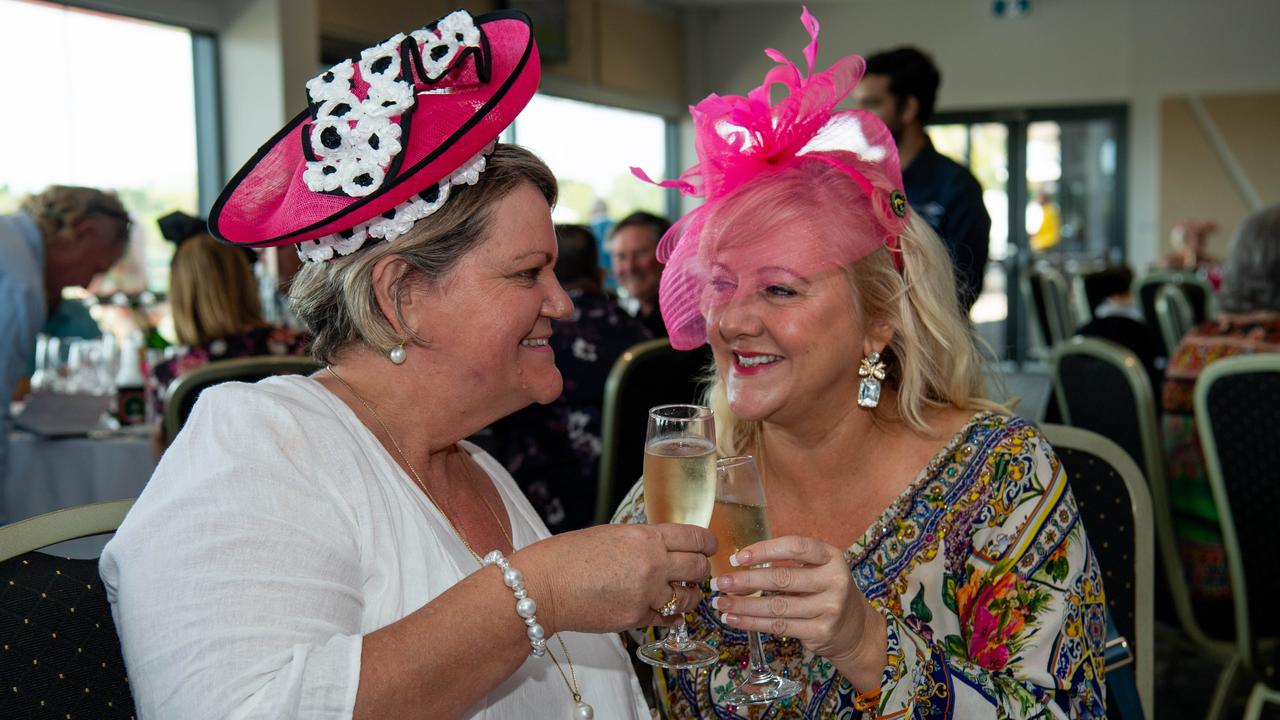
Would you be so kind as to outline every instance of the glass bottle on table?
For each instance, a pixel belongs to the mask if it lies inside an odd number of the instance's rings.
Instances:
[[[649,524],[678,523],[706,527],[710,521],[716,488],[716,458],[714,421],[710,408],[694,405],[663,405],[650,409],[645,449],[643,481],[646,517]],[[686,669],[703,667],[716,663],[719,651],[703,643],[689,639],[683,615],[662,640],[640,647],[636,656],[648,664],[669,669]]]
[[[717,537],[718,549],[711,561],[713,577],[736,570],[729,562],[729,558],[744,547],[770,538],[766,499],[754,458],[748,455],[723,458],[717,462],[717,484],[715,501],[709,527]],[[776,675],[766,662],[759,632],[748,631],[749,661],[742,679],[720,702],[736,705],[762,703],[794,696],[802,690],[799,682]]]

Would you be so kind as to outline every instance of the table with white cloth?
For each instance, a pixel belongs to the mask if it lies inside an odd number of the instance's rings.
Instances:
[[[146,429],[86,437],[45,438],[21,431],[11,431],[8,474],[0,491],[0,525],[64,508],[96,502],[137,497],[154,471],[156,460]],[[78,557],[95,557],[106,539],[92,538],[54,546],[57,554]]]

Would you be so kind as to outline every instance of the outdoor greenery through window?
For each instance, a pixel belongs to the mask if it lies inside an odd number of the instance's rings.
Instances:
[[[169,262],[173,248],[159,236],[155,218],[175,209],[194,214],[197,209],[197,169],[191,33],[187,29],[29,0],[0,0],[0,66],[9,69],[4,73],[8,111],[0,114],[0,135],[9,139],[0,148],[0,213],[15,211],[22,198],[51,184],[82,185],[117,191],[136,223],[128,256],[93,291],[103,294],[118,291],[167,290]]]

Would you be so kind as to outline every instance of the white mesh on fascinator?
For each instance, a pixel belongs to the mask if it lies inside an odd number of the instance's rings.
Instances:
[[[659,243],[658,259],[665,264],[660,287],[660,307],[674,348],[692,349],[707,341],[705,315],[716,305],[786,280],[804,279],[859,260],[880,247],[888,247],[901,270],[896,239],[908,223],[897,150],[888,129],[876,116],[862,110],[834,110],[862,77],[866,64],[859,55],[845,56],[825,71],[814,74],[819,24],[806,8],[800,17],[811,38],[804,51],[808,72],[804,73],[777,50],[764,51],[777,64],[747,96],[709,96],[692,108],[698,162],[675,180],[656,183],[707,201],[675,224]],[[774,104],[770,95],[774,85],[782,85],[789,94]],[[652,183],[641,169],[631,168],[636,177]]]

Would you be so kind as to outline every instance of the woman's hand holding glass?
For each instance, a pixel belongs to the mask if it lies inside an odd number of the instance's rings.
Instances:
[[[686,525],[664,524],[660,525],[604,525],[557,535],[529,546],[512,555],[511,564],[524,572],[531,596],[538,602],[538,618],[549,633],[564,630],[593,633],[614,632],[647,626],[673,624],[680,616],[662,617],[656,611],[672,597],[672,583],[696,583],[690,587],[676,587],[678,612],[692,611],[703,597],[697,584],[710,575],[709,556],[716,551],[716,537],[703,528]]]
[[[737,552],[733,558],[734,565],[743,568],[714,578],[712,585],[715,590],[733,595],[720,595],[712,602],[726,624],[739,629],[795,638],[809,651],[828,659],[862,692],[879,686],[886,659],[884,619],[872,606],[854,582],[842,552],[836,548],[813,538],[787,536],[752,544]],[[743,595],[760,592],[767,595],[748,597]],[[770,567],[747,568],[768,563]]]

